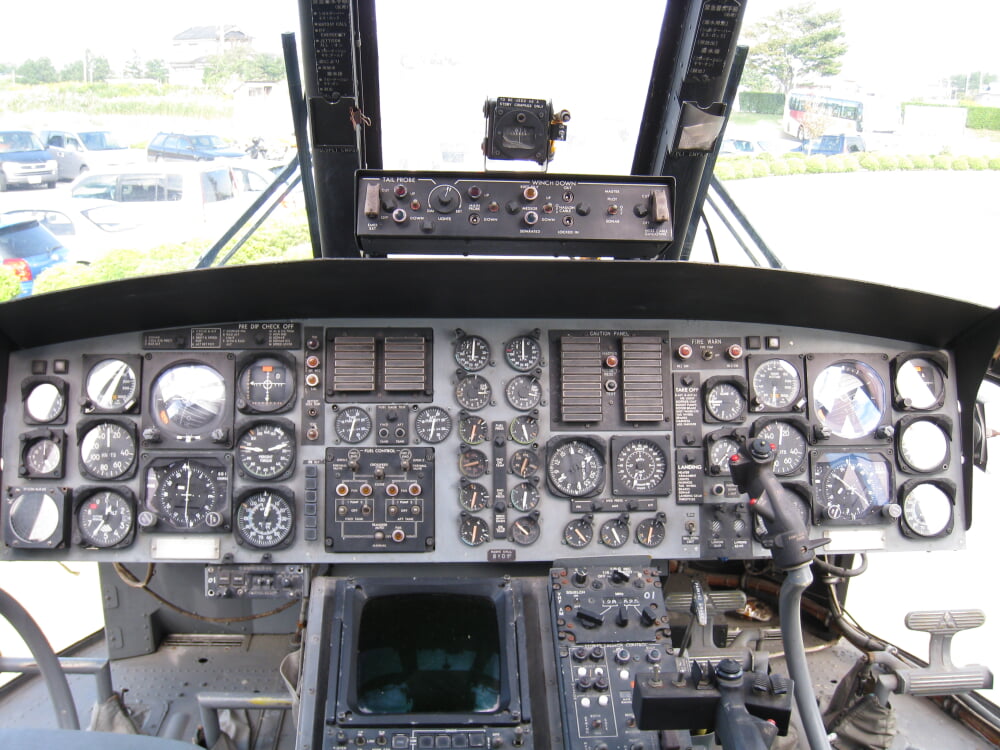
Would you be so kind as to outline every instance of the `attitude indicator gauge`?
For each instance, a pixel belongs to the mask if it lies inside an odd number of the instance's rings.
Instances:
[[[156,379],[153,385],[150,400],[155,422],[166,431],[181,437],[200,437],[221,423],[224,416],[227,399],[225,378],[214,368],[204,364],[182,363],[167,368]]]
[[[869,364],[855,360],[846,360],[831,364],[820,372],[814,383],[812,393],[812,404],[813,412],[821,424],[839,438],[856,439],[872,434],[880,424],[886,408],[886,395],[883,380]]]

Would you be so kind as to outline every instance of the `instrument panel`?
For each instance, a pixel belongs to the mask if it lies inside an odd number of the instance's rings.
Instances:
[[[768,531],[732,482],[727,464],[743,440],[762,436],[776,447],[775,474],[796,496],[816,536],[830,539],[825,551],[956,549],[964,545],[963,481],[954,363],[949,353],[902,342],[786,326],[679,320],[455,319],[365,319],[260,321],[120,334],[18,351],[10,356],[3,450],[3,557],[10,559],[278,562],[539,562],[607,554],[649,555],[657,559],[746,559],[768,556]]]

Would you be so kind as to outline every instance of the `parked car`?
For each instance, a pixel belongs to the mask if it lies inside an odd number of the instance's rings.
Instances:
[[[5,219],[0,219],[0,259],[3,265],[13,270],[21,285],[20,297],[32,294],[34,280],[41,272],[68,260],[68,252],[56,238],[36,220],[26,220],[9,222]]]
[[[209,161],[220,158],[233,159],[245,157],[247,152],[232,143],[228,142],[219,136],[207,134],[189,134],[160,132],[151,141],[147,148],[148,161],[170,160],[177,161]]]
[[[843,135],[824,135],[819,138],[806,141],[791,151],[805,153],[811,155],[836,155],[849,153],[862,152],[866,150],[863,138],[859,136]]]
[[[58,179],[71,180],[89,170],[105,168],[137,161],[141,158],[142,153],[119,144],[113,133],[106,130],[43,130],[41,134],[42,142],[58,163]]]
[[[27,130],[2,130],[0,134],[0,192],[6,191],[10,185],[44,185],[49,188],[53,188],[57,180],[57,163],[46,150],[36,134]]]

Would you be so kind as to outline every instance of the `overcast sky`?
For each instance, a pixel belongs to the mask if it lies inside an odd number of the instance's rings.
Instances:
[[[257,49],[280,53],[280,32],[298,30],[297,0],[172,0],[155,4],[133,0],[48,0],[38,3],[6,1],[0,26],[0,61],[15,62],[48,55],[58,67],[81,58],[85,49],[106,56],[118,66],[137,53],[144,60],[167,56],[171,38],[191,25],[235,24],[255,38]],[[1000,70],[1000,2],[996,0],[951,0],[945,4],[922,0],[816,0],[818,8],[842,7],[850,51],[844,73],[858,80],[888,74],[893,81],[919,80],[967,70]],[[594,4],[586,0],[537,0],[529,5],[457,0],[461,12],[447,12],[448,0],[427,0],[426,16],[438,30],[451,31],[449,19],[461,20],[464,28],[455,28],[454,35],[467,40],[490,36],[499,20],[511,21],[537,46],[574,24],[567,14],[578,7]],[[600,0],[598,5],[607,17],[649,16],[649,7],[660,4],[655,0]],[[388,26],[395,18],[405,16],[412,24],[412,9],[423,7],[418,0],[381,0],[379,26]],[[747,0],[747,26],[779,8],[794,4],[794,0]],[[899,64],[885,67],[886,57],[895,55]],[[471,32],[467,25],[472,14],[480,15]],[[608,44],[622,44],[619,28]],[[561,24],[550,21],[561,16],[567,19]],[[515,10],[530,7],[530,12]]]

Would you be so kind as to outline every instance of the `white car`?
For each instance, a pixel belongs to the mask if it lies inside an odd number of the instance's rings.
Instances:
[[[41,135],[44,144],[58,164],[58,179],[63,180],[71,180],[89,171],[94,171],[120,165],[144,161],[144,153],[140,150],[128,148],[119,144],[113,133],[106,130],[42,130]]]

